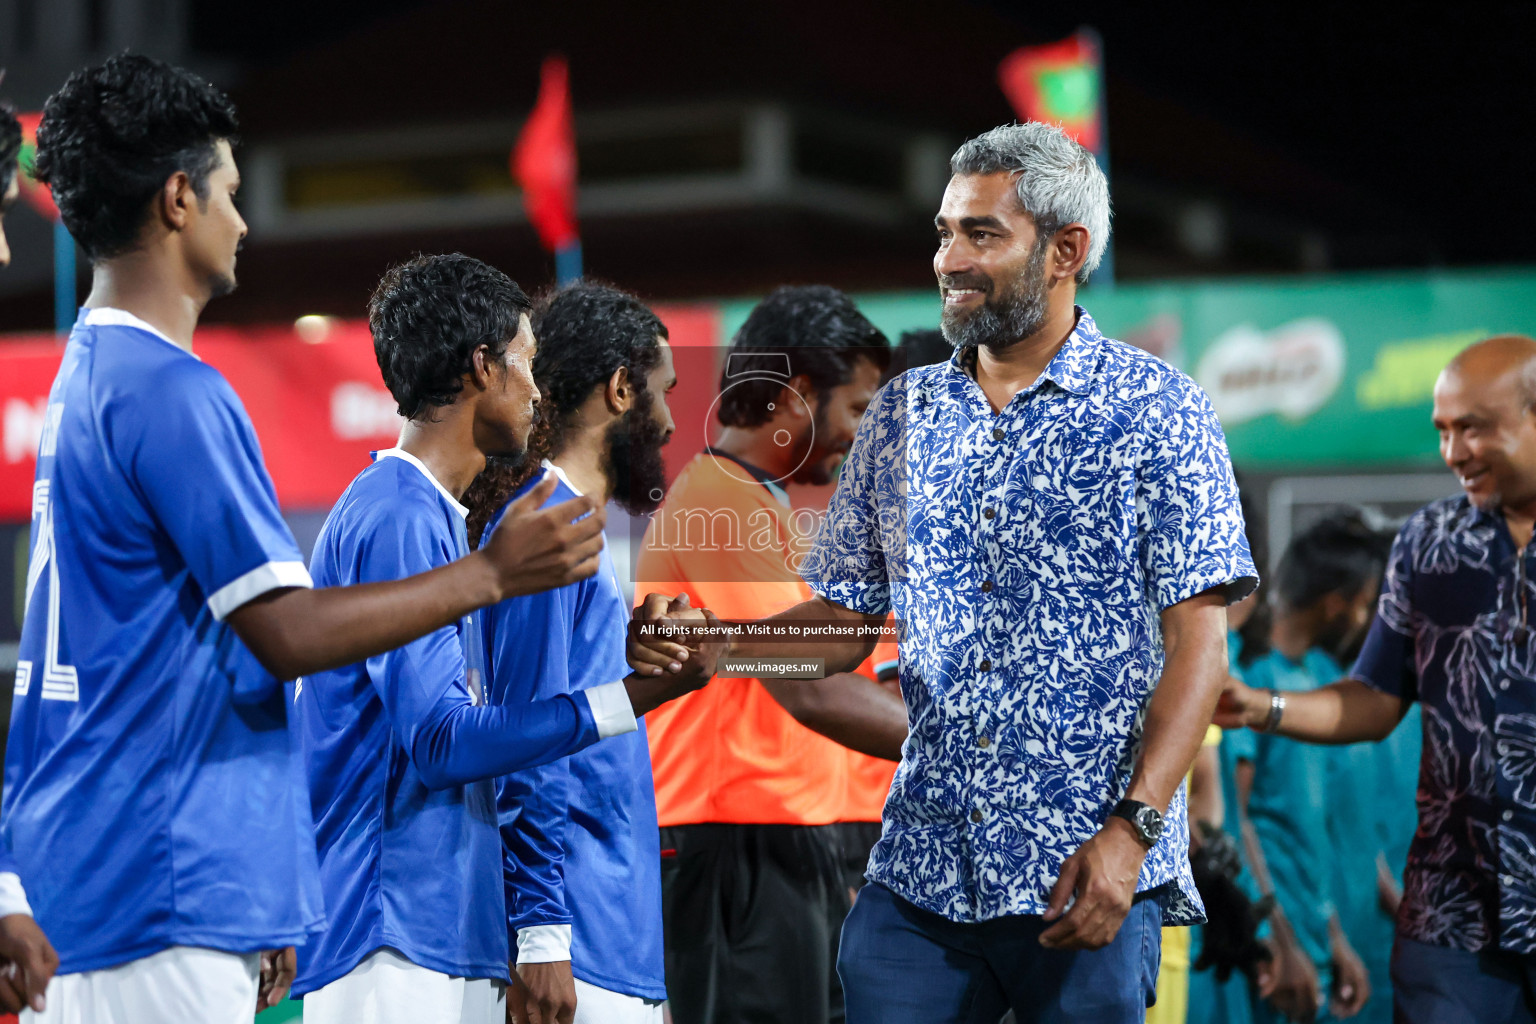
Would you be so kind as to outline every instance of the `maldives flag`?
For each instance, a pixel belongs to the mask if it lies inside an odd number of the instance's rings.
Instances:
[[[21,173],[18,177],[22,197],[41,214],[51,220],[57,220],[59,215],[48,187],[33,180],[29,173],[36,151],[36,132],[42,116],[39,112],[17,114],[23,136],[20,157]]]
[[[1085,29],[1064,40],[1046,45],[1020,48],[1008,55],[1000,64],[998,70],[999,83],[1020,119],[1060,124],[1066,133],[1092,152],[1099,153],[1101,149],[1101,67],[1099,43],[1095,32]]]
[[[542,67],[540,92],[535,106],[514,149],[511,160],[511,172],[524,191],[525,207],[546,248],[557,252],[578,241],[575,210],[576,174],[576,155],[567,63],[563,57],[555,56],[546,59]]]

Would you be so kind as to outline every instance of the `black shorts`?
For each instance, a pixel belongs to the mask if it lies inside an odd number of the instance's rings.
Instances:
[[[673,1024],[840,1024],[844,1019],[842,992],[835,972],[839,932],[850,907],[844,868],[844,851],[838,826],[700,824],[661,829],[663,905],[667,989]]]
[[[861,822],[841,822],[831,826],[838,832],[840,847],[840,858],[843,869],[845,886],[853,893],[857,893],[865,883],[865,875],[871,851],[881,836],[882,825],[880,821]]]

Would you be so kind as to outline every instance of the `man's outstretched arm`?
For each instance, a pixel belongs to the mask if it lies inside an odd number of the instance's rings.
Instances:
[[[470,612],[509,597],[563,586],[595,574],[602,546],[603,511],[583,497],[541,510],[556,481],[552,474],[512,504],[501,525],[483,548],[443,567],[401,580],[346,587],[276,589],[266,592],[228,614],[228,623],[268,671],[282,680],[350,664],[399,647],[434,630],[452,624]]]
[[[752,625],[781,626],[794,623],[834,623],[840,626],[859,627],[847,637],[795,641],[755,635],[736,630],[722,656],[736,658],[819,658],[825,660],[825,670],[831,675],[854,671],[871,653],[878,642],[888,613],[864,614],[817,596],[759,621]],[[638,674],[656,676],[668,671],[676,673],[692,655],[689,646],[658,636],[645,638],[644,629],[668,621],[680,624],[703,625],[702,611],[690,608],[685,594],[674,598],[654,593],[648,595],[634,614],[628,645],[628,661]]]
[[[1347,678],[1311,691],[1285,693],[1283,709],[1279,711],[1275,733],[1300,741],[1323,744],[1345,744],[1383,739],[1393,731],[1406,713],[1408,702],[1399,697],[1375,689],[1357,679]],[[1251,688],[1232,678],[1222,693],[1214,723],[1224,728],[1244,727],[1265,730],[1274,712],[1272,691]]]
[[[857,672],[844,672],[817,680],[760,679],[773,698],[801,724],[843,746],[867,755],[898,762],[908,730],[906,707],[900,695]]]

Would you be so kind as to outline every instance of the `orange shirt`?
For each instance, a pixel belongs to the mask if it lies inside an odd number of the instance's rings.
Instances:
[[[848,765],[848,795],[841,820],[853,822],[877,822],[881,820],[883,809],[898,763],[845,748]],[[893,641],[882,641],[857,671],[877,680],[880,666],[897,660],[897,644]]]
[[[848,799],[848,750],[797,723],[755,678],[717,678],[703,689],[668,703],[647,716],[660,826],[711,823],[819,825],[844,820]],[[745,468],[723,457],[701,452],[683,470],[653,518],[636,563],[636,595],[688,593],[694,607],[707,607],[723,619],[760,619],[811,598],[812,594],[793,569],[813,538],[816,516],[791,510],[781,496],[753,478]]]

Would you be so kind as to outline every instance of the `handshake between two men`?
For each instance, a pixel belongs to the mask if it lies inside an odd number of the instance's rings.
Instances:
[[[669,692],[678,684],[691,683],[683,692],[701,689],[714,675],[730,648],[731,629],[707,608],[694,608],[686,592],[670,597],[654,593],[648,595],[635,611],[630,625],[627,654],[632,673],[630,680],[669,678]]]
[[[685,593],[670,599],[663,595],[650,594],[632,618],[628,643],[628,660],[633,671],[625,682],[636,714],[640,716],[674,698],[703,688],[715,674],[730,645],[730,629],[706,608],[694,609]]]

